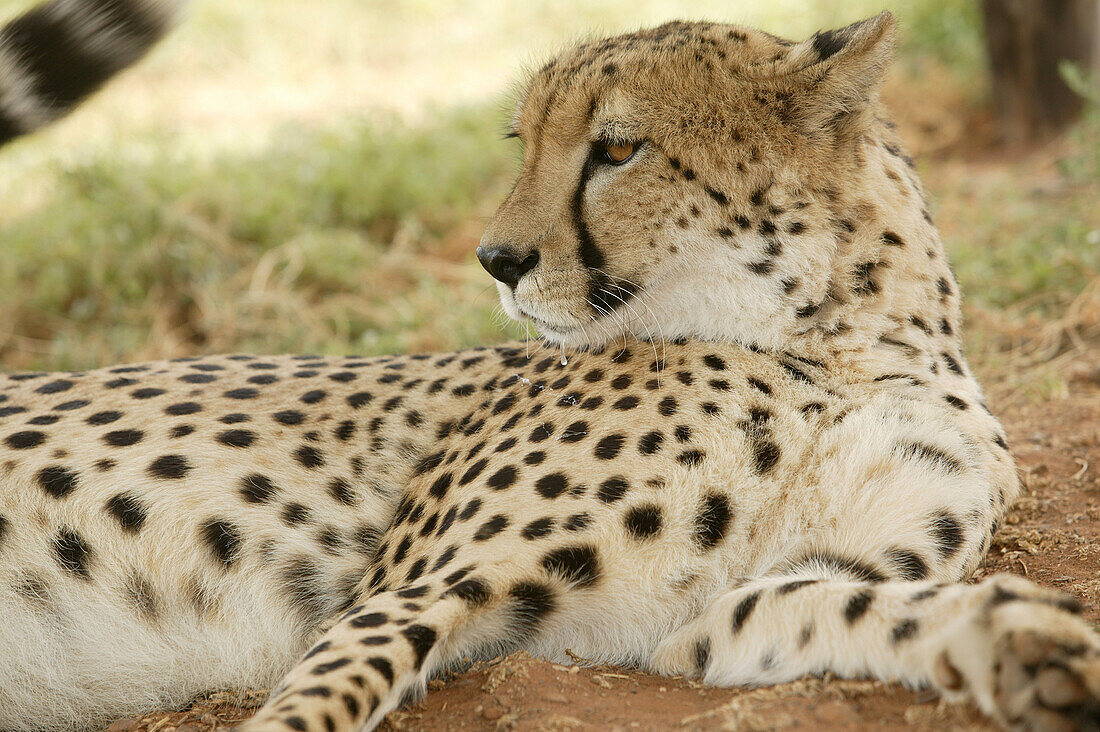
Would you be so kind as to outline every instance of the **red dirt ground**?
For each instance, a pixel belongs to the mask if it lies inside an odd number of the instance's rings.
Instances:
[[[884,682],[811,679],[758,690],[716,689],[683,679],[657,677],[619,669],[558,666],[520,654],[481,664],[448,679],[432,681],[426,698],[389,716],[380,728],[386,732],[490,731],[661,730],[917,730],[936,732],[944,729],[989,730],[995,729],[972,708],[945,704],[932,693],[907,691]],[[1025,484],[1023,494],[999,533],[977,578],[996,572],[1013,572],[1075,594],[1086,604],[1085,616],[1095,623],[1100,619],[1100,370],[1074,383],[1069,399],[1019,406],[1002,415]],[[215,732],[245,719],[263,702],[264,692],[241,695],[221,693],[200,699],[187,711],[153,714],[112,723],[109,732]]]

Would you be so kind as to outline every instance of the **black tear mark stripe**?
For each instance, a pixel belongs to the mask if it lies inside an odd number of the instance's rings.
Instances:
[[[602,271],[606,264],[605,255],[595,242],[584,218],[583,210],[585,193],[587,185],[597,166],[594,151],[587,159],[581,171],[571,204],[571,210],[574,227],[579,241],[578,254],[589,275],[589,303],[597,317],[610,313],[634,297],[638,289],[634,284],[623,281],[615,282]]]

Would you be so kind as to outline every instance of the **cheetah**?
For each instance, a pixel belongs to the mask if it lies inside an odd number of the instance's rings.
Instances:
[[[877,96],[892,50],[894,19],[887,13],[795,43],[731,24],[677,22],[575,47],[536,70],[520,97],[509,134],[524,144],[523,166],[476,252],[509,314],[538,328],[544,348],[515,343],[443,354],[372,357],[228,355],[187,358],[83,372],[12,374],[0,386],[0,656],[0,728],[14,730],[91,728],[121,714],[180,703],[207,689],[273,686],[270,699],[242,731],[369,730],[432,676],[463,661],[519,650],[566,663],[569,655],[722,685],[766,685],[822,673],[897,681],[968,701],[1013,729],[1096,729],[1100,722],[1100,638],[1081,620],[1073,598],[1008,575],[966,585],[1019,486],[1008,444],[961,352],[959,294],[914,170]]]

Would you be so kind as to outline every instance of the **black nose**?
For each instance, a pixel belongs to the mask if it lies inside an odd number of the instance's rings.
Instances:
[[[537,250],[523,258],[517,253],[505,247],[485,245],[477,247],[476,253],[480,262],[486,270],[490,274],[497,280],[513,288],[517,286],[522,276],[534,268],[539,263],[539,254]]]

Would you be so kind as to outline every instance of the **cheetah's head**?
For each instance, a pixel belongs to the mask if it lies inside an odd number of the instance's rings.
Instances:
[[[892,51],[894,17],[887,13],[795,44],[762,32],[728,25],[677,22],[577,47],[546,64],[530,80],[514,113],[512,133],[525,147],[519,178],[487,228],[477,256],[497,282],[504,309],[514,318],[531,322],[549,341],[571,347],[596,345],[624,335],[670,339],[692,337],[780,348],[806,325],[806,309],[820,310],[837,285],[838,239],[863,222],[853,208],[880,183],[867,172],[865,147],[891,134],[877,117],[878,91]]]

